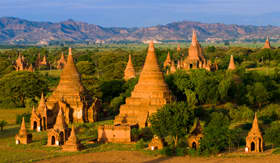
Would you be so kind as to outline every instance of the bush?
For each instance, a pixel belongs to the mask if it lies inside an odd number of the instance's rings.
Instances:
[[[29,123],[30,121],[31,114],[29,113],[24,113],[22,114],[17,114],[16,117],[16,124],[21,124],[22,120],[22,117],[24,117],[26,123]]]
[[[43,138],[42,140],[41,138],[41,145],[46,145],[47,143],[47,138]]]
[[[147,147],[148,147],[148,146],[143,139],[139,139],[141,140],[137,141],[136,145],[136,149],[143,149]]]
[[[153,138],[153,134],[151,129],[147,127],[143,128],[140,130],[140,138],[144,140],[145,141],[149,141]]]

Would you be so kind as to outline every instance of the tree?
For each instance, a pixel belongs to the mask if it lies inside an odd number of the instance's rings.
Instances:
[[[48,90],[48,86],[47,82],[42,75],[35,73],[24,71],[20,71],[18,72],[13,72],[4,76],[0,80],[0,104],[11,104],[17,106],[25,107],[26,101],[27,98],[31,98],[34,102],[36,98],[40,98],[42,92],[47,92]]]
[[[4,127],[8,124],[5,120],[1,120],[3,121],[0,121],[0,125],[1,131],[2,132]]]
[[[247,88],[248,94],[246,95],[248,99],[251,104],[257,104],[257,105],[260,109],[263,103],[264,104],[268,102],[270,98],[270,94],[267,90],[263,84],[264,83],[259,82],[255,82],[253,86],[248,85]]]
[[[81,61],[76,64],[78,70],[80,74],[89,75],[93,75],[95,71],[95,67],[94,64],[87,61]]]
[[[187,100],[187,104],[190,106],[192,106],[196,105],[198,101],[197,102],[196,94],[192,91],[188,89],[186,89],[185,92]]]
[[[221,113],[215,112],[211,114],[211,120],[207,126],[205,127],[203,132],[204,136],[203,137],[200,141],[200,147],[199,149],[200,153],[205,154],[216,154],[226,149],[227,146],[229,145],[230,141],[234,141],[233,140],[229,140],[229,133],[230,131],[228,127],[229,127],[229,121],[228,117],[225,116]]]
[[[191,128],[193,125],[195,117],[194,112],[194,108],[190,106],[183,102],[179,102],[177,103],[167,104],[164,106],[154,114],[150,117],[151,127],[153,133],[162,138],[166,137],[167,136],[171,136],[173,140],[174,146],[176,149],[179,139],[184,138],[185,135],[189,133]]]
[[[264,137],[265,141],[273,144],[273,146],[279,146],[280,144],[280,128],[279,123],[272,123],[271,127],[270,127],[265,130],[265,134]]]

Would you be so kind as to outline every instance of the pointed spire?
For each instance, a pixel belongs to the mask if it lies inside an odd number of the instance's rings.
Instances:
[[[170,69],[170,73],[175,73],[176,71],[176,69],[174,61],[172,61]]]
[[[27,130],[26,129],[24,116],[23,115],[22,120],[21,127],[19,133],[19,135],[27,135]]]
[[[132,79],[130,78],[135,78],[136,74],[135,76],[135,71],[132,63],[131,56],[129,53],[129,59],[126,67],[124,73],[124,79],[127,80]]]
[[[70,46],[69,49],[68,55],[72,55],[72,48]]]
[[[233,55],[231,55],[230,62],[228,68],[228,70],[235,70],[236,69],[234,61],[234,59]]]
[[[56,122],[53,128],[56,130],[57,130],[61,131],[66,129],[67,127],[67,125],[65,121],[65,116],[64,118],[63,112],[61,108],[59,108],[59,110],[56,120]]]
[[[265,43],[265,44],[263,48],[266,49],[271,49],[270,40],[269,42],[269,38],[268,35]]]
[[[252,130],[259,130],[258,122],[257,113],[255,113],[253,122],[252,126]]]
[[[180,44],[178,44],[177,47],[177,52],[179,53],[181,50]]]
[[[60,60],[65,60],[63,52],[61,54]]]
[[[166,59],[164,62],[164,68],[167,68],[165,67],[170,66],[172,61],[171,62],[170,52],[168,52]]]
[[[78,142],[78,140],[76,136],[75,129],[74,125],[72,125],[71,133],[70,136],[67,141],[68,143],[65,144],[71,143],[72,144],[77,144]]]
[[[192,44],[193,46],[197,45],[198,42],[196,32],[193,28],[193,30],[192,34],[193,32],[192,37]]]
[[[41,97],[38,107],[38,112],[40,113],[44,113],[45,109],[47,108],[46,104],[46,100],[45,100],[43,92],[41,93]]]

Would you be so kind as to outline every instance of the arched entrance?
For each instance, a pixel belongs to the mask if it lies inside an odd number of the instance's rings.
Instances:
[[[59,135],[60,139],[60,145],[63,145],[64,143],[64,133],[62,132],[61,131]]]
[[[197,149],[197,147],[196,142],[193,142],[192,145],[192,149]]]
[[[47,118],[43,117],[43,130],[46,130],[46,119]]]
[[[37,128],[37,122],[35,120],[33,123],[33,130],[36,130]]]
[[[251,144],[251,151],[255,151],[255,143],[253,141]]]
[[[55,143],[55,137],[53,135],[51,138],[51,145],[54,145]]]
[[[193,67],[193,64],[190,64],[190,69],[194,68]]]

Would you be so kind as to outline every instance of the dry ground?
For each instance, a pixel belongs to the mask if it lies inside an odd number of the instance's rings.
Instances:
[[[154,156],[150,156],[145,154],[141,152],[133,151],[109,151],[107,152],[101,152],[84,154],[72,156],[60,157],[54,158],[49,160],[41,161],[39,162],[48,163],[70,163],[70,162],[89,163],[132,163],[130,162],[136,163],[140,162],[145,163],[155,163],[159,162],[164,163],[170,162],[181,163],[208,163],[275,163],[280,162],[280,155],[270,155],[266,156],[260,155],[249,155],[242,157],[228,157],[230,158],[222,157],[212,157],[208,158],[200,157],[191,157],[187,156],[183,157],[174,157]]]

